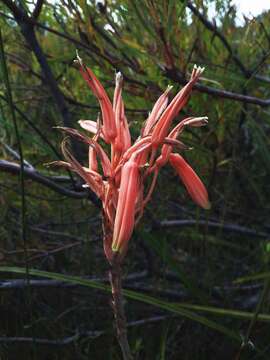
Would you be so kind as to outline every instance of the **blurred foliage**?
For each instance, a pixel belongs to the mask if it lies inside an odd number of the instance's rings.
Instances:
[[[126,309],[129,322],[146,319],[141,325],[129,327],[129,338],[136,359],[254,359],[269,359],[269,324],[257,318],[259,312],[269,312],[269,287],[264,277],[249,285],[235,285],[233,281],[240,277],[269,271],[269,186],[270,156],[269,146],[270,120],[269,108],[195,91],[180,116],[209,116],[209,126],[185,131],[181,139],[194,148],[184,154],[208,187],[213,209],[207,213],[195,208],[174,172],[164,167],[152,200],[132,240],[126,263],[126,273],[138,275],[146,269],[148,275],[125,284],[139,294],[146,293],[157,299],[164,299],[171,303],[195,304],[202,307],[188,310],[235,332],[245,341],[243,346],[208,326],[181,316],[176,317],[169,312],[142,302],[128,301]],[[121,71],[124,76],[124,98],[131,131],[135,139],[154,102],[169,83],[174,86],[174,94],[182,86],[169,70],[176,70],[187,79],[195,63],[206,68],[200,83],[212,88],[270,100],[270,10],[238,26],[236,10],[229,0],[210,1],[140,0],[103,1],[62,0],[44,2],[39,16],[32,23],[38,43],[66,104],[74,128],[79,119],[96,119],[99,111],[97,102],[85,84],[73,63],[77,50],[84,61],[96,74],[112,98],[115,71]],[[25,184],[27,208],[26,215],[27,255],[24,250],[20,227],[21,191],[18,176],[0,171],[0,259],[3,266],[27,266],[40,270],[94,277],[106,277],[107,264],[103,255],[100,212],[88,199],[79,200],[66,197],[28,179]],[[120,353],[112,331],[112,318],[108,295],[88,288],[55,286],[46,288],[26,287],[1,291],[1,336],[57,339],[94,330],[107,330],[98,337],[82,335],[68,344],[49,345],[32,342],[0,342],[1,359],[109,359],[120,359]],[[78,189],[79,181],[62,170],[49,168],[43,165],[61,157],[59,145],[63,136],[53,127],[63,124],[63,117],[44,71],[22,29],[22,24],[15,19],[9,3],[24,9],[31,16],[37,1],[5,1],[0,2],[0,22],[12,93],[24,158],[43,175],[55,180],[61,175],[65,177],[59,184],[69,189]],[[18,146],[1,73],[0,94],[0,159],[19,163],[11,149],[18,153]],[[211,31],[188,6],[191,2],[226,40],[229,48],[224,45],[216,31]],[[229,312],[223,317],[213,311],[204,312],[203,307],[226,308]],[[241,318],[232,316],[232,309],[247,311],[253,315]],[[179,226],[166,226],[165,220],[183,220]],[[83,147],[79,149],[80,162],[86,161],[87,151]],[[19,275],[6,273],[1,279],[18,279]],[[146,323],[147,319],[163,315],[163,320]],[[235,61],[236,56],[244,68]]]

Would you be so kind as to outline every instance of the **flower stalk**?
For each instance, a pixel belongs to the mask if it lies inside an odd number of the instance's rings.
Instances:
[[[131,360],[133,359],[128,341],[127,334],[127,325],[125,313],[124,308],[124,301],[122,291],[122,274],[121,263],[116,259],[112,263],[109,275],[112,293],[112,306],[114,314],[115,321],[118,341],[121,348],[122,354],[124,360]]]

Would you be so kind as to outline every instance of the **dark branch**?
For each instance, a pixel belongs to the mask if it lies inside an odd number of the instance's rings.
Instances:
[[[19,21],[28,21],[28,17],[26,13],[20,8],[16,6],[15,2],[11,0],[3,0],[3,2],[9,9],[12,13],[15,18]]]
[[[200,84],[195,84],[194,89],[207,94],[218,97],[222,98],[226,98],[232,100],[249,103],[261,106],[266,107],[270,105],[270,99],[266,99],[266,100],[251,96],[249,96],[224,90],[217,89]],[[37,22],[34,22],[36,26],[44,29],[73,43],[79,47],[84,49],[89,52],[90,50],[89,46],[76,39],[75,39],[68,35],[62,33]],[[167,69],[163,67],[162,69],[167,77],[178,83],[182,84],[186,84],[186,80],[184,76],[175,69]],[[125,80],[129,82],[137,83],[142,86],[146,86],[146,85],[136,81],[124,76]],[[260,75],[256,75],[257,80],[265,80],[265,77]],[[3,13],[0,14],[6,17],[12,19],[12,18]],[[107,57],[103,58],[107,61]],[[71,99],[67,99],[68,101],[72,101]]]
[[[0,280],[0,290],[19,289],[23,289],[28,286],[32,288],[36,288],[53,287],[58,288],[75,287],[79,287],[82,285],[71,283],[65,282],[58,280],[56,280],[38,279],[39,280],[31,279],[28,281],[25,279],[8,279],[4,280]],[[130,282],[136,282],[145,279],[148,275],[147,271],[143,271],[138,273],[131,273],[125,277],[124,282],[126,284]],[[99,278],[95,277],[96,278],[87,278],[88,280],[97,281],[108,283],[108,277]]]
[[[76,191],[70,190],[61,186],[56,183],[51,179],[30,168],[24,168],[25,177],[34,181],[41,184],[46,186],[52,190],[62,195],[77,199],[90,198],[90,193],[83,190],[81,191]],[[0,167],[1,171],[4,171],[13,174],[19,174],[20,170],[20,165],[15,163],[10,162],[5,160],[0,160]],[[91,202],[92,201],[95,205],[99,202],[95,197],[95,201],[92,198],[95,195],[91,196]]]
[[[69,111],[65,102],[64,96],[59,89],[56,81],[49,66],[46,58],[39,44],[37,39],[33,28],[30,22],[24,22],[20,24],[21,30],[28,44],[29,44],[37,59],[44,75],[46,82],[50,89],[53,97],[63,118],[63,123],[67,126],[72,126],[72,123]]]
[[[43,4],[44,4],[44,0],[37,0],[37,1],[36,5],[32,14],[32,18],[36,20],[37,20],[41,12]]]
[[[164,228],[169,227],[193,227],[194,225],[203,226],[207,226],[208,228],[212,228],[221,229],[225,231],[232,232],[234,232],[242,234],[249,236],[262,237],[264,238],[269,236],[269,234],[251,229],[246,227],[234,224],[225,224],[212,221],[200,220],[164,220],[162,221],[161,221],[159,226]]]
[[[13,156],[14,159],[20,161],[20,156],[18,152],[10,147],[10,146],[4,143],[2,143],[3,146],[8,153]],[[32,168],[33,168],[32,164],[31,164],[26,160],[24,158],[23,162],[25,167]]]
[[[226,98],[231,100],[258,105],[264,107],[270,106],[270,99],[262,99],[255,97],[241,94],[232,92],[226,90],[222,90],[211,87],[197,83],[193,87],[194,89],[200,91],[198,92],[206,93],[210,95],[222,98]],[[165,68],[163,67],[162,69],[167,77],[172,80],[181,84],[186,84],[187,82],[185,77],[178,70]]]
[[[261,81],[270,82],[270,78],[258,75],[254,75],[254,72],[247,69],[230,45],[225,36],[220,32],[215,24],[204,17],[204,15],[190,2],[192,1],[187,1],[187,6],[192,12],[202,23],[207,29],[214,33],[214,35],[218,37],[221,41],[235,63],[241,71],[246,78],[248,78],[252,77],[256,79]]]
[[[77,332],[73,335],[60,339],[55,339],[57,340],[52,339],[27,337],[0,337],[0,343],[24,343],[28,344],[31,343],[40,345],[59,346],[64,346],[72,343],[78,340],[83,337],[90,337],[94,338],[102,335],[108,332],[108,330],[88,330],[90,331]],[[134,321],[127,323],[127,327],[131,327],[145,325],[162,321],[172,317],[172,316],[161,315],[159,316],[155,316]]]
[[[62,157],[54,146],[47,138],[39,129],[35,124],[35,123],[28,118],[24,112],[22,112],[13,102],[13,106],[16,113],[17,112],[28,125],[37,133],[40,137],[50,148],[59,159],[63,158]],[[7,102],[7,101],[6,97],[0,94],[0,98]]]
[[[67,96],[65,96],[66,101],[73,105],[84,108],[94,109],[99,111],[100,109],[100,107],[96,105],[91,105],[80,102]],[[128,113],[136,113],[143,114],[147,115],[149,111],[149,109],[137,109],[125,108],[125,112]]]
[[[219,31],[214,23],[210,21],[206,18],[204,16],[191,2],[192,1],[187,1],[187,6],[198,19],[203,23],[206,28],[214,33],[221,41],[235,62],[241,70],[242,72],[246,77],[250,75],[248,71],[236,54],[235,54],[227,40],[221,32]]]
[[[34,28],[35,28],[36,22],[31,18],[20,8],[16,6],[14,2],[8,0],[4,0],[4,4],[9,7],[15,19],[20,27],[21,32],[34,54],[42,70],[44,77],[62,117],[64,125],[72,128],[72,121],[71,116],[63,95],[52,72],[45,55],[37,39]],[[73,143],[74,152],[78,155],[79,153],[79,148],[77,144]]]

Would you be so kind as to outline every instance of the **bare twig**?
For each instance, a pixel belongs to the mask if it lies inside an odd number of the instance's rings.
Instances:
[[[236,224],[220,223],[212,221],[200,220],[162,220],[158,226],[158,224],[155,226],[166,227],[192,227],[195,225],[202,226],[206,226],[209,228],[223,229],[225,231],[234,232],[242,234],[249,236],[262,237],[264,238],[269,236],[269,234],[264,232],[258,231],[242,226]]]
[[[50,89],[51,93],[60,112],[65,126],[72,126],[72,121],[70,113],[65,101],[65,98],[60,90],[49,65],[46,57],[39,43],[34,31],[35,23],[22,8],[17,6],[13,1],[9,0],[3,0],[3,2],[11,11],[15,19],[20,27],[22,35],[23,35],[26,41],[34,53],[44,75],[47,84]],[[75,142],[73,145],[75,153],[79,153],[78,145]],[[37,11],[41,11],[40,10],[41,3],[38,7]]]
[[[54,280],[40,279],[36,280],[31,278],[29,281],[29,286],[33,288],[53,287],[54,288],[69,288],[78,287],[82,285],[71,283],[65,282],[58,280]],[[25,279],[7,279],[5,280],[0,280],[0,290],[16,289],[23,289],[27,284]],[[124,278],[125,283],[134,282],[145,279],[149,274],[145,271],[136,273],[132,273],[128,275]],[[92,278],[86,277],[86,279],[93,281],[98,281],[107,283],[109,279],[104,277],[100,278],[94,277]]]
[[[88,242],[93,242],[82,237],[76,236],[72,234],[65,232],[54,231],[46,229],[41,228],[39,227],[35,227],[31,226],[30,228],[32,231],[48,235],[57,236],[58,236],[61,238],[65,238],[69,239],[74,240],[79,243]]]
[[[28,168],[24,168],[25,177],[44,185],[53,190],[61,194],[72,198],[81,199],[89,197],[94,204],[99,207],[99,203],[96,197],[91,193],[85,190],[77,191],[70,190],[66,188],[59,185],[48,177],[41,174],[35,170]],[[4,160],[0,160],[0,170],[14,174],[19,174],[20,170],[20,166],[18,164]]]
[[[50,148],[59,159],[62,158],[57,150],[35,124],[34,122],[30,120],[24,112],[22,112],[13,102],[13,106],[16,113],[17,112],[21,117],[40,137]],[[0,94],[0,98],[7,102],[7,101],[6,97]]]
[[[99,106],[86,104],[71,98],[67,96],[65,96],[66,100],[71,104],[84,108],[88,108],[98,110],[100,110]],[[125,108],[125,111],[128,113],[137,113],[141,114],[146,115],[149,113],[149,109],[137,109]]]
[[[233,60],[238,67],[246,78],[248,78],[252,77],[256,79],[261,81],[270,82],[270,78],[258,75],[254,75],[254,72],[247,69],[236,53],[232,48],[225,36],[224,36],[222,32],[219,31],[215,23],[210,21],[197,9],[195,5],[193,5],[191,1],[188,0],[186,3],[188,8],[192,11],[192,12],[204,25],[207,29],[214,33],[214,35],[218,37],[225,47]]]
[[[197,90],[200,92],[222,98],[226,98],[232,100],[258,105],[264,107],[270,106],[270,99],[261,99],[257,97],[250,96],[232,92],[226,90],[222,90],[204,85],[198,83],[193,86],[193,89]],[[165,75],[172,80],[181,84],[186,84],[187,82],[184,75],[176,69],[170,69],[162,67]]]
[[[89,331],[77,332],[71,336],[60,339],[51,339],[27,337],[3,337],[5,336],[0,337],[0,343],[34,343],[39,345],[60,346],[64,346],[72,343],[78,340],[83,337],[88,337],[95,338],[100,336],[108,332],[108,330],[87,330]],[[132,327],[137,326],[146,325],[162,321],[172,317],[172,316],[160,315],[129,322],[126,327]]]
[[[268,42],[268,46],[270,47],[270,33],[267,32],[269,31],[267,31],[265,26],[262,20],[259,22],[259,23],[264,33],[266,38],[267,38]]]
[[[68,249],[73,248],[73,247],[81,245],[81,241],[80,241],[73,243],[62,246],[52,250],[45,251],[44,250],[42,254],[31,256],[33,257],[29,257],[29,261],[33,261],[39,259],[49,256],[54,255],[62,251],[64,251]]]
[[[2,143],[4,147],[7,151],[9,153],[17,160],[20,160],[20,156],[17,151],[16,151],[13,149],[8,145],[4,143]],[[34,168],[28,161],[24,159],[23,162],[24,160],[24,165],[27,167],[31,169],[35,169]]]
[[[270,106],[270,99],[262,99],[255,97],[232,92],[218,89],[199,84],[195,84],[194,89],[207,94],[223,98],[231,99],[232,100],[254,104],[264,107]],[[44,25],[37,22],[32,22],[37,26],[44,29],[73,43],[80,48],[84,49],[88,52],[91,50],[89,46],[74,38],[69,35],[60,32],[56,30]],[[174,69],[167,69],[163,67],[162,69],[167,77],[173,80],[182,84],[186,84],[186,80],[185,77]],[[146,85],[123,74],[125,81],[138,84],[138,85],[146,87]],[[101,54],[97,54],[102,57],[103,57],[105,61],[108,61],[111,65],[115,67],[115,63],[111,61],[108,57]],[[261,75],[256,75],[256,79],[266,81],[265,77]],[[0,14],[7,18],[14,19],[7,15],[0,11]],[[94,50],[97,51],[97,49]]]

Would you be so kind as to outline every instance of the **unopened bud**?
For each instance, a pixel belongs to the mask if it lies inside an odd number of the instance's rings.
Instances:
[[[204,126],[208,124],[208,117],[195,117],[197,118],[193,118],[188,120],[184,123],[185,126],[198,127]]]
[[[118,84],[118,86],[122,86],[123,80],[123,76],[121,72],[117,72],[115,76],[116,87]]]

